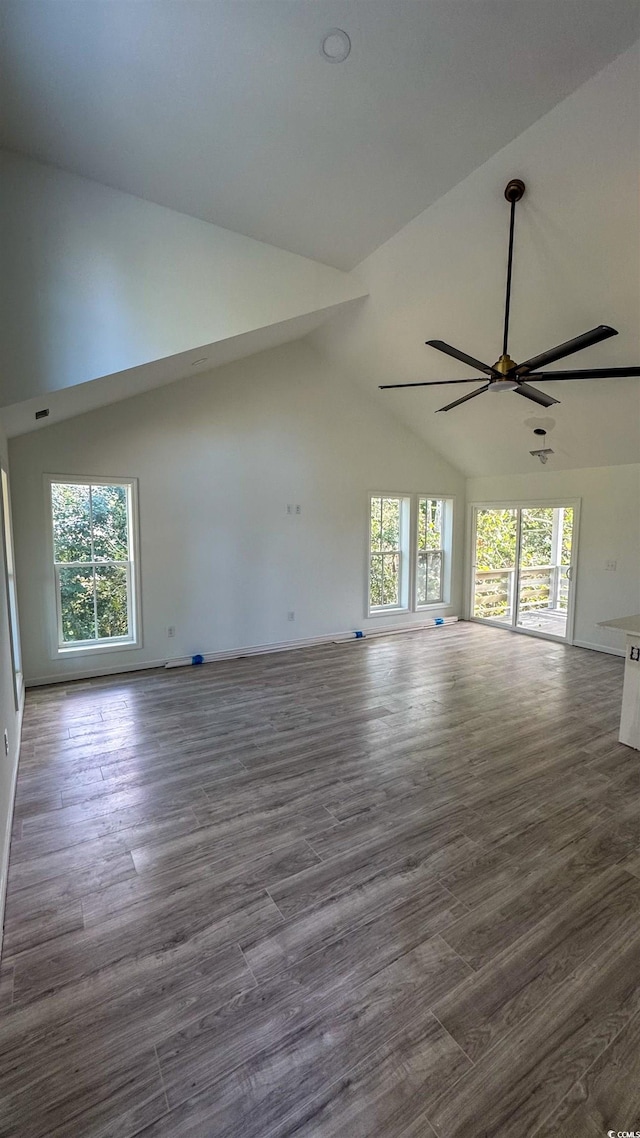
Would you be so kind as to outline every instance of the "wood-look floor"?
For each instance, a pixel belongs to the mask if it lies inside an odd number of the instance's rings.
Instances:
[[[286,1138],[530,1138],[601,1138],[608,1130],[640,1129],[640,754],[617,743],[623,660],[466,623],[437,630],[180,670],[140,673],[28,693],[0,982],[0,1132],[4,1138]]]

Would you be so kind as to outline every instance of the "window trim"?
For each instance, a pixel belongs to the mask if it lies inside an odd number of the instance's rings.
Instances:
[[[393,492],[371,492],[368,497],[369,504],[368,519],[367,584],[367,615],[372,616],[403,613],[410,612],[413,586],[413,576],[411,560],[411,535],[412,503],[410,494]],[[395,499],[400,501],[400,604],[375,606],[371,604],[371,558],[372,554],[371,539],[371,503],[374,498]]]
[[[418,493],[415,496],[415,517],[413,530],[415,542],[414,558],[415,562],[414,611],[419,612],[427,611],[450,606],[454,532],[453,526],[454,520],[454,496],[450,494]],[[441,586],[440,600],[419,603],[417,597],[417,576],[418,556],[421,551],[418,547],[418,514],[420,501],[425,499],[438,500],[443,504],[442,515],[441,546],[439,551],[442,557]]]
[[[390,615],[399,615],[411,613],[426,613],[451,608],[452,569],[454,556],[455,495],[450,493],[428,492],[406,492],[371,490],[368,495],[366,567],[365,614],[366,619]],[[406,517],[405,524],[408,528],[408,539],[402,554],[405,565],[406,580],[405,595],[406,603],[395,606],[371,606],[371,502],[373,498],[395,498],[403,500]],[[423,499],[435,499],[443,502],[442,545],[442,591],[440,600],[419,604],[417,598],[418,532],[418,516],[419,502]]]
[[[50,653],[52,660],[89,654],[142,648],[141,591],[139,536],[138,479],[130,476],[108,476],[53,474],[45,474],[45,486],[48,575],[49,584],[47,606],[49,613],[50,639]],[[61,615],[59,577],[59,563],[55,563],[52,500],[52,487],[54,483],[85,485],[117,485],[126,487],[128,496],[129,548],[130,556],[127,565],[127,578],[129,602],[129,634],[125,637],[63,643],[61,632]]]
[[[2,553],[5,575],[7,614],[15,709],[19,712],[24,693],[24,685],[17,591],[15,556],[9,475],[4,465],[0,465],[0,509],[2,513],[0,520],[2,535]]]

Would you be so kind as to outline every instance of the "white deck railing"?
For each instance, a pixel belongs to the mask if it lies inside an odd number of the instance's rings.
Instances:
[[[548,611],[566,614],[568,595],[567,566],[551,565],[522,567],[520,574],[519,612]],[[474,616],[489,619],[511,619],[514,610],[516,573],[515,566],[498,570],[475,570]]]

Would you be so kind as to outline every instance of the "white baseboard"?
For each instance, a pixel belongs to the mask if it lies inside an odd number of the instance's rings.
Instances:
[[[89,670],[81,670],[29,678],[26,683],[28,688],[55,684],[61,684],[119,674],[156,668],[189,666],[193,663],[190,655],[128,664],[94,667]],[[310,638],[258,645],[251,645],[220,652],[202,653],[204,663],[235,659],[242,657],[290,651],[318,645],[342,642],[356,642],[359,638],[354,631],[329,634]],[[363,630],[361,639],[369,639],[396,633],[418,631],[439,627],[435,622],[441,619],[446,626],[458,621],[458,616],[447,616],[442,618],[432,617],[425,621],[412,624],[384,624]]]
[[[596,651],[603,653],[614,655],[625,658],[625,650],[613,647],[584,641],[574,640],[573,645],[584,649]]]
[[[0,957],[1,959],[4,928],[4,921],[11,840],[13,825],[14,807],[18,772],[20,752],[22,721],[24,709],[24,688],[16,718],[16,747],[13,762],[13,774],[10,788],[5,832],[2,838],[2,847],[0,851]]]
[[[357,633],[352,631],[292,641],[253,646],[223,652],[203,654],[203,662],[207,663],[244,657],[276,653],[316,646],[323,644],[349,643],[364,639],[369,639],[406,632],[424,631],[433,628],[451,624],[459,621],[457,617],[437,618],[440,623],[436,624],[436,618],[414,624],[407,624],[376,626]],[[166,668],[192,665],[192,657],[183,657],[167,661]]]
[[[30,678],[26,679],[26,689],[30,688],[55,684],[61,684],[125,673],[160,668],[164,668],[167,663],[167,658],[135,663],[96,667],[89,670],[79,670]]]

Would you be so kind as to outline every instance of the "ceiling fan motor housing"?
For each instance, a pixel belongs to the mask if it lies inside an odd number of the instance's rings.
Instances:
[[[518,365],[505,352],[493,366],[494,370],[500,372],[504,377],[504,379],[490,378],[488,391],[496,393],[514,390],[518,385],[517,381],[508,377],[508,373]]]
[[[500,358],[493,366],[494,369],[506,376],[510,371],[516,368],[517,364],[509,355],[505,353]]]

